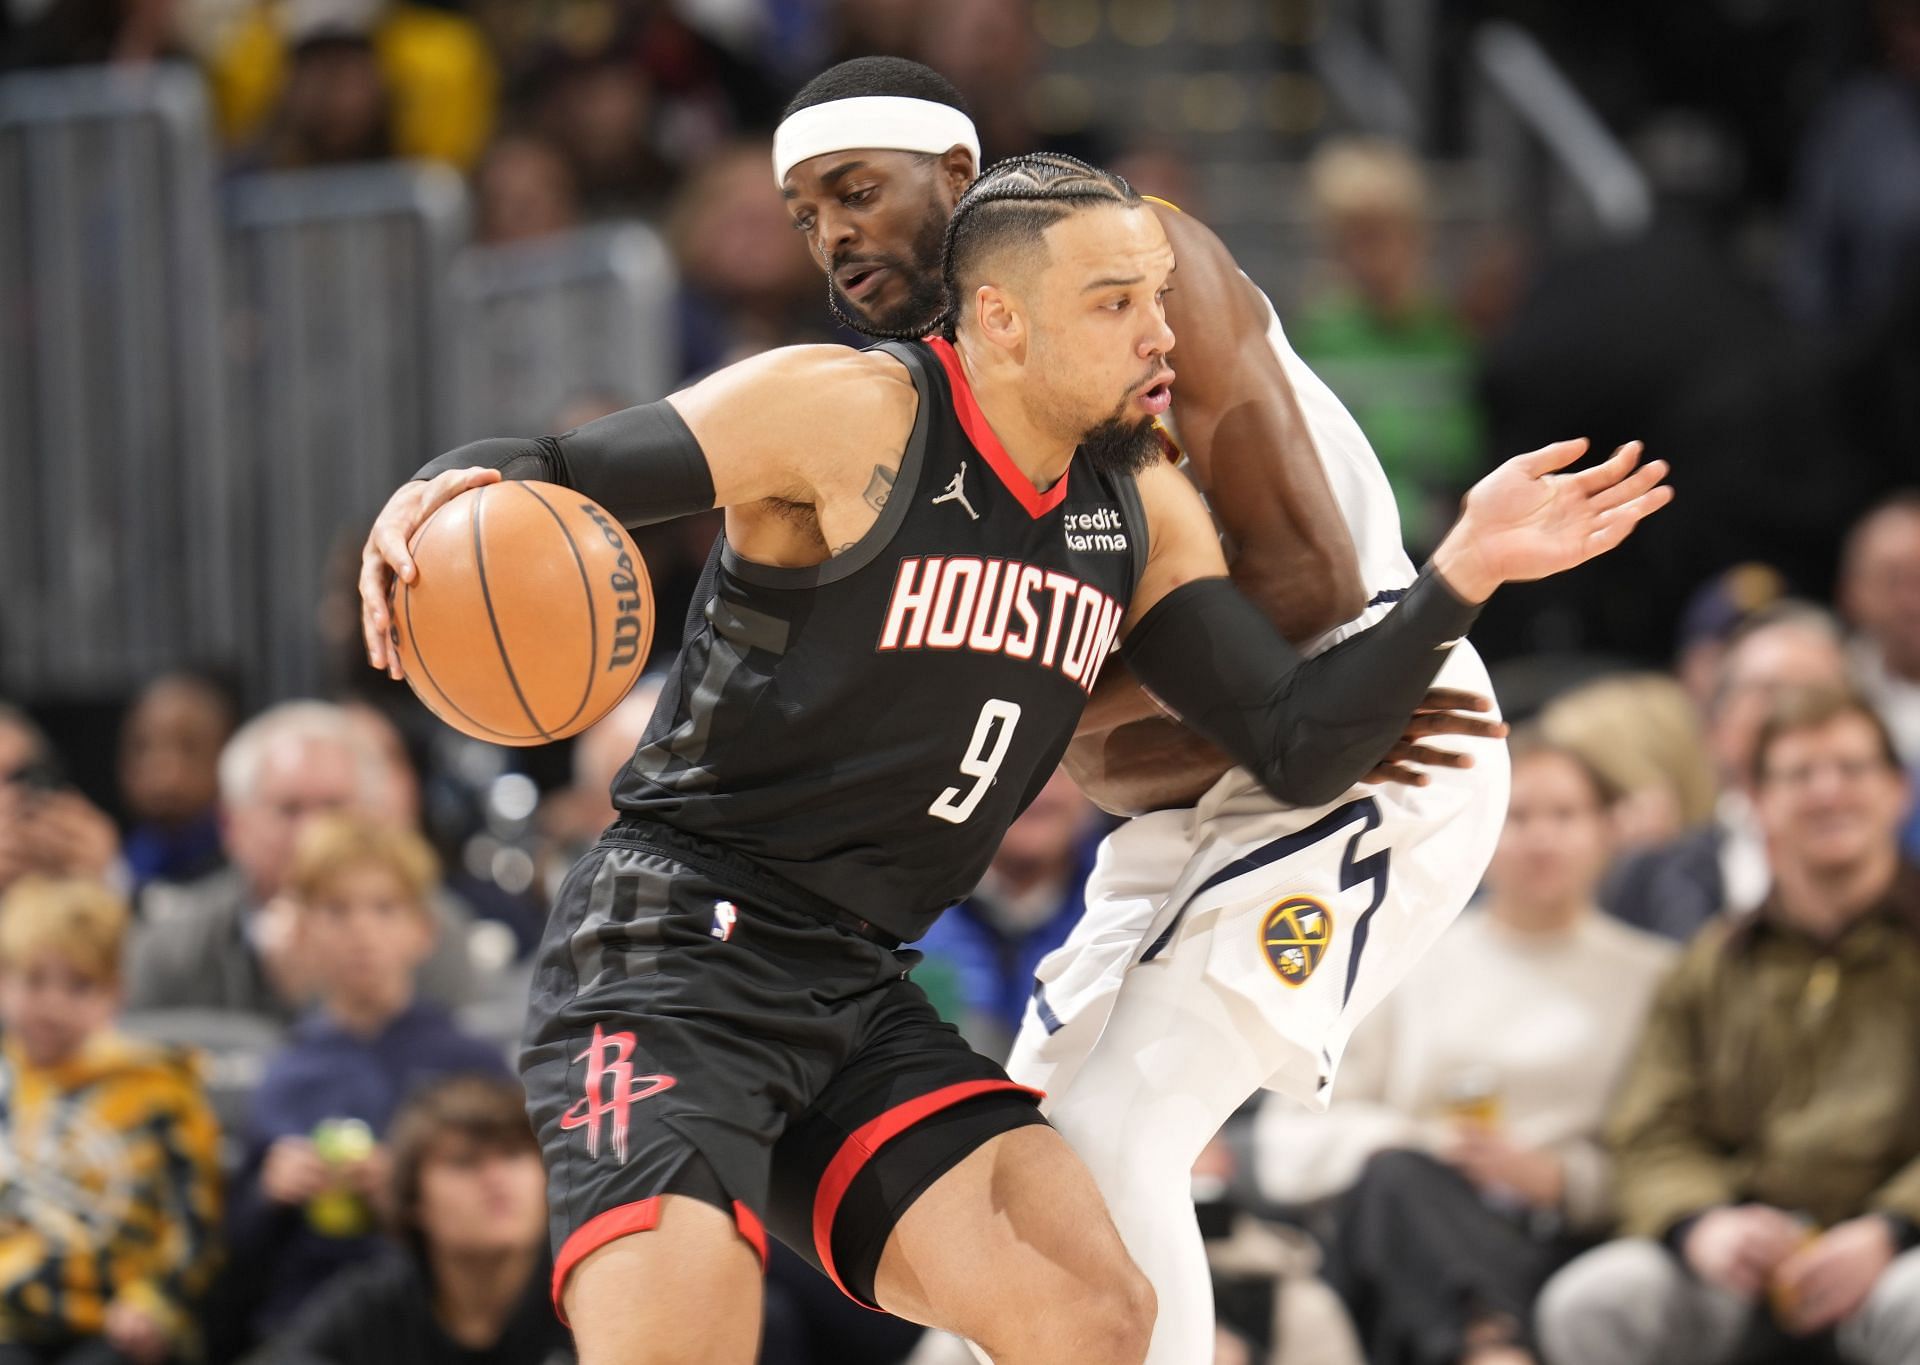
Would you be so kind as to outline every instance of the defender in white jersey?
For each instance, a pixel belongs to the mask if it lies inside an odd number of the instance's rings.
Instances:
[[[1048,1092],[1045,1113],[1093,1171],[1131,1253],[1160,1296],[1150,1365],[1207,1360],[1215,1325],[1210,1276],[1191,1198],[1190,1171],[1223,1122],[1263,1085],[1323,1109],[1351,1032],[1461,912],[1491,857],[1506,810],[1509,772],[1503,739],[1461,736],[1443,742],[1475,760],[1469,768],[1435,767],[1428,785],[1385,783],[1355,787],[1328,805],[1307,809],[1282,807],[1242,768],[1226,772],[1193,806],[1136,815],[1104,842],[1086,892],[1086,913],[1066,943],[1043,961],[1008,1071],[1019,1082]],[[1293,387],[1358,553],[1370,603],[1365,613],[1314,642],[1320,650],[1378,618],[1413,580],[1390,487],[1366,439],[1340,402],[1293,351],[1269,302],[1268,338]],[[1439,673],[1438,684],[1492,696],[1487,671],[1470,644],[1461,641]]]
[[[1101,682],[1069,760],[1077,780],[1109,810],[1137,816],[1103,846],[1085,923],[1047,963],[1013,1066],[1052,1092],[1049,1116],[1087,1158],[1132,1254],[1157,1289],[1159,1323],[1150,1360],[1185,1365],[1211,1357],[1212,1298],[1190,1196],[1189,1169],[1224,1119],[1264,1083],[1313,1101],[1323,1096],[1351,1029],[1457,913],[1478,880],[1505,810],[1506,767],[1497,718],[1459,713],[1491,690],[1472,649],[1455,646],[1439,675],[1437,690],[1367,785],[1309,811],[1282,807],[1204,740],[1165,717],[1117,667]],[[1295,644],[1321,651],[1370,623],[1414,583],[1390,490],[1369,445],[1338,401],[1292,352],[1272,308],[1210,231],[1170,205],[1156,207],[1180,265],[1163,304],[1183,361],[1172,414],[1194,480],[1209,497],[1230,549],[1232,582]],[[827,275],[833,311],[869,335],[921,335],[945,303],[937,258],[949,212],[976,172],[979,144],[952,88],[927,68],[896,59],[861,58],[829,70],[796,96],[775,137],[776,176],[792,218]]]

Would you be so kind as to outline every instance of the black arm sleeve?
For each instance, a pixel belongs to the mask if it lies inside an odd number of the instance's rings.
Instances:
[[[498,468],[506,479],[546,481],[574,490],[596,501],[626,527],[642,526],[709,509],[715,505],[715,491],[705,455],[682,416],[665,400],[624,410],[582,425],[558,437],[484,439],[441,455],[416,472],[414,479],[430,479],[448,470],[479,466]]]
[[[1448,647],[1466,633],[1479,610],[1455,597],[1429,566],[1402,601],[1376,624],[1307,660],[1224,578],[1205,579],[1182,585],[1155,606],[1124,640],[1121,654],[1136,678],[1188,725],[1256,774],[1278,800],[1309,807],[1330,802],[1380,762],[1398,739],[1447,655]]]

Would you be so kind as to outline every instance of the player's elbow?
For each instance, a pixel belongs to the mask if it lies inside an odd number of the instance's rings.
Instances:
[[[1352,758],[1302,751],[1293,751],[1270,759],[1256,771],[1264,787],[1275,799],[1291,806],[1305,808],[1330,804],[1342,796],[1372,765],[1358,766]]]

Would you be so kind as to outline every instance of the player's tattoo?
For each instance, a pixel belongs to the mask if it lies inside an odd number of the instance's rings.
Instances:
[[[869,483],[863,496],[865,501],[877,511],[885,508],[897,477],[897,471],[881,465],[876,465]]]

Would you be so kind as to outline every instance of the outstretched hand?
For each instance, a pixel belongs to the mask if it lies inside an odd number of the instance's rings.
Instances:
[[[1640,521],[1672,500],[1672,488],[1663,482],[1670,466],[1658,460],[1639,465],[1643,447],[1637,440],[1622,446],[1604,463],[1575,473],[1559,473],[1587,453],[1587,440],[1562,441],[1509,460],[1479,482],[1466,494],[1461,515],[1433,556],[1435,567],[1453,590],[1468,601],[1484,601],[1501,582],[1534,580],[1567,570],[1618,546]]]

